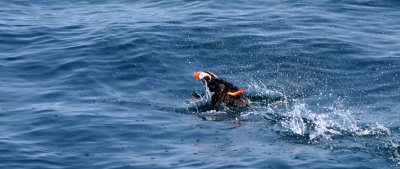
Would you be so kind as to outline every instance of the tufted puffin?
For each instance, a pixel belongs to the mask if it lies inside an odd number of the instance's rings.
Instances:
[[[239,88],[228,82],[224,80],[220,79],[214,74],[208,71],[202,72],[198,71],[193,74],[193,78],[199,81],[203,82],[206,88],[207,96],[212,98],[211,99],[211,110],[217,111],[219,108],[221,104],[223,104],[231,108],[243,108],[248,106],[248,100],[242,93],[244,92],[244,88],[239,89]],[[196,94],[193,94],[193,97],[196,97]]]

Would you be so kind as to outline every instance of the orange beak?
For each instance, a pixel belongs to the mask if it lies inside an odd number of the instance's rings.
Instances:
[[[197,80],[200,80],[200,77],[199,76],[201,72],[196,72],[193,74],[193,78]]]

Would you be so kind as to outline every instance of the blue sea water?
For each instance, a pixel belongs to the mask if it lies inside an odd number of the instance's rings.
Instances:
[[[72,168],[230,168],[344,168],[348,169],[369,168],[373,169],[400,168],[400,2],[388,0],[377,1],[367,0],[323,0],[319,1],[269,0],[246,1],[242,0],[200,1],[192,0],[82,1],[72,0],[60,1],[38,0],[33,1],[11,0],[1,0],[0,8],[0,168]],[[242,111],[238,119],[227,117],[225,109],[213,114],[203,110],[189,99],[193,92],[204,93],[202,85],[191,77],[194,71],[210,70],[220,77],[246,89],[245,94],[252,99],[251,108]]]

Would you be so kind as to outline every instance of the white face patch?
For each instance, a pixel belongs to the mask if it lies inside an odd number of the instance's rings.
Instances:
[[[211,77],[208,73],[202,72],[199,74],[199,79],[201,79],[201,80],[206,77],[208,76],[211,80]]]

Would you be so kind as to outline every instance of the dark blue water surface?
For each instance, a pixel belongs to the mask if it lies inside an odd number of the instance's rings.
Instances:
[[[400,168],[400,2],[387,0],[377,1],[362,0],[282,1],[247,0],[196,1],[192,0],[86,1],[71,0],[67,1],[37,0],[33,1],[1,0],[0,8],[0,168],[72,168],[230,168],[371,168]],[[193,92],[204,93],[202,85],[192,78],[192,72],[209,70],[226,80],[246,89],[245,94],[251,96],[251,108],[242,111],[239,120],[226,115],[226,109],[213,113],[200,109],[198,104],[188,101]]]

